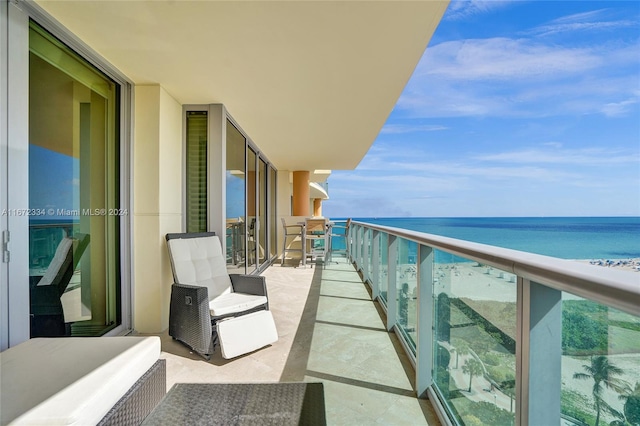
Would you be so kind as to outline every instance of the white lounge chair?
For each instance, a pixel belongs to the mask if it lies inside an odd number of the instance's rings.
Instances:
[[[169,324],[169,335],[187,345],[208,360],[214,351],[216,342],[219,341],[223,357],[232,358],[255,350],[275,342],[278,338],[274,322],[269,308],[265,278],[261,276],[234,274],[227,274],[226,261],[219,238],[212,232],[205,233],[175,233],[166,235],[174,279],[172,287]]]

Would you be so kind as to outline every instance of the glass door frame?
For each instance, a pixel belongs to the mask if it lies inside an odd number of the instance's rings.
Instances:
[[[266,186],[266,217],[267,223],[262,224],[257,216],[254,233],[259,236],[260,227],[266,227],[266,239],[264,249],[267,255],[261,264],[256,255],[256,265],[249,269],[245,269],[245,273],[253,274],[261,272],[275,260],[278,254],[271,256],[269,246],[271,239],[277,240],[277,235],[271,235],[270,228],[271,221],[277,221],[277,194],[272,194],[272,189],[278,186],[271,184],[272,175],[270,171],[274,170],[273,177],[277,180],[277,170],[267,157],[259,148],[231,115],[223,104],[184,104],[183,109],[183,123],[186,123],[186,114],[190,111],[208,111],[208,162],[207,166],[208,180],[207,200],[208,210],[208,230],[222,236],[226,235],[226,208],[227,200],[226,195],[227,121],[245,138],[245,174],[249,167],[248,161],[250,149],[255,153],[255,199],[255,206],[259,210],[260,194],[259,169],[261,160],[267,165]],[[245,262],[249,257],[249,247],[248,234],[246,226],[243,237]],[[249,183],[245,181],[245,218],[248,218],[248,192]],[[183,155],[186,148],[186,131],[183,124]],[[183,196],[183,218],[186,212],[186,198]],[[186,184],[186,171],[183,167],[183,189]],[[221,238],[224,253],[226,253],[226,238]],[[183,219],[183,230],[186,230],[186,219]],[[274,209],[269,206],[273,201]]]
[[[19,8],[13,2],[1,2],[0,28],[7,37],[3,37],[2,56],[2,73],[6,72],[7,92],[0,91],[2,107],[3,132],[0,141],[0,168],[5,175],[0,184],[1,207],[16,214],[5,214],[0,221],[1,231],[9,230],[10,240],[8,245],[10,261],[2,263],[0,295],[0,351],[29,339],[30,330],[28,285],[29,275],[29,224],[27,211],[29,204],[28,168],[29,130],[29,23],[31,19],[52,34],[85,60],[112,79],[120,87],[120,96],[116,101],[119,107],[116,126],[119,132],[119,189],[120,208],[132,212],[131,205],[132,184],[131,179],[132,82],[36,4],[22,1]],[[123,334],[132,328],[132,303],[132,241],[131,234],[133,215],[121,217],[119,233],[120,324],[105,335]]]
[[[258,242],[264,244],[265,255],[264,262],[260,262],[260,257],[258,254],[258,248],[256,245],[255,261],[255,265],[253,269],[247,271],[247,273],[259,273],[265,270],[273,261],[278,255],[270,256],[269,251],[270,237],[270,221],[275,221],[277,217],[277,210],[276,216],[272,218],[270,214],[269,204],[271,196],[270,191],[271,190],[269,169],[276,170],[275,176],[277,176],[277,170],[265,155],[235,120],[226,112],[226,119],[230,121],[246,139],[246,151],[245,159],[246,161],[245,170],[249,170],[249,149],[255,153],[255,161],[254,168],[255,172],[254,193],[254,204],[256,212],[256,220],[254,234]],[[265,185],[267,193],[265,195],[266,207],[265,205],[267,223],[262,223],[258,214],[261,208],[260,199],[260,166],[261,162],[265,162],[266,168]],[[266,240],[261,242],[259,238],[262,228],[266,228]],[[245,189],[246,195],[245,208],[248,209],[248,197],[249,191]],[[246,241],[247,255],[249,246],[248,241]],[[247,231],[244,238],[248,239]],[[245,217],[249,211],[246,209]],[[249,184],[247,181],[247,188]]]

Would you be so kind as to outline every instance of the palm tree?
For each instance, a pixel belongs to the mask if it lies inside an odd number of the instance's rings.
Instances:
[[[627,422],[634,426],[640,426],[640,382],[636,382],[635,387],[633,390],[631,388],[627,389],[624,393],[620,395],[619,399],[625,400],[624,409],[624,415]]]
[[[515,379],[510,379],[501,383],[500,389],[506,394],[509,396],[510,400],[510,413],[514,412],[513,411],[513,400],[515,397]]]
[[[470,348],[467,341],[464,340],[459,338],[454,338],[453,340],[452,338],[452,343],[456,352],[456,364],[455,368],[457,369],[459,365],[459,356],[463,356],[469,354],[470,352]]]
[[[625,372],[620,368],[610,363],[607,357],[603,355],[592,357],[589,365],[582,365],[586,373],[574,373],[574,379],[580,379],[584,380],[591,379],[594,381],[592,392],[597,412],[595,426],[599,425],[600,415],[602,408],[616,415],[620,415],[611,406],[604,401],[602,394],[604,385],[607,389],[611,389],[619,393],[624,392],[626,383],[615,376],[621,375]]]
[[[462,371],[470,376],[469,388],[468,392],[471,393],[472,380],[474,376],[478,376],[482,375],[484,371],[482,365],[479,361],[474,358],[467,359],[462,367]]]

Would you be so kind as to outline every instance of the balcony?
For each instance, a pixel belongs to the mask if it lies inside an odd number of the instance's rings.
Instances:
[[[640,281],[637,272],[622,271],[393,228],[354,222],[350,230],[349,247],[350,259],[338,258],[324,268],[283,268],[274,265],[265,272],[281,339],[272,347],[231,362],[216,358],[208,365],[174,342],[165,341],[165,356],[169,363],[169,385],[178,381],[324,381],[329,424],[376,424],[561,424],[566,425],[635,424],[640,376]]]
[[[223,359],[218,351],[209,363],[163,333],[163,358],[167,360],[168,388],[178,382],[255,382],[320,381],[324,382],[328,424],[561,424],[565,425],[636,424],[640,399],[640,274],[547,257],[389,227],[353,222],[348,240],[349,258],[336,256],[323,267],[296,268],[273,265],[265,271],[273,312],[281,339],[272,346],[230,361]]]
[[[324,382],[328,424],[478,424],[562,424],[566,425],[609,424],[615,420],[633,422],[633,406],[625,401],[638,401],[637,385],[640,381],[640,288],[637,274],[398,229],[353,222],[349,240],[350,258],[336,257],[324,267],[293,268],[274,265],[265,272],[280,337],[278,344],[232,361],[223,360],[218,353],[209,364],[163,335],[163,357],[168,361],[168,387],[177,382],[229,382],[320,381]],[[604,378],[594,368],[610,368]]]
[[[324,382],[327,418],[328,424],[388,424],[401,425],[440,424],[428,400],[416,398],[413,368],[396,335],[386,331],[383,313],[378,303],[372,300],[369,290],[351,264],[343,257],[334,257],[333,262],[323,267],[292,268],[275,265],[265,271],[272,310],[281,339],[272,346],[233,360],[224,360],[217,349],[211,361],[207,362],[165,334],[161,335],[163,352],[161,357],[167,360],[167,388],[178,382],[196,383],[306,381]]]

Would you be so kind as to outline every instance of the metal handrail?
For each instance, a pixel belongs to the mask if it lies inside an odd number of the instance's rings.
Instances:
[[[446,237],[398,228],[355,221],[351,225],[360,226],[392,235],[426,246],[495,267],[531,281],[562,291],[567,292],[623,311],[640,317],[640,273],[631,272],[591,265],[587,263],[541,255]]]

